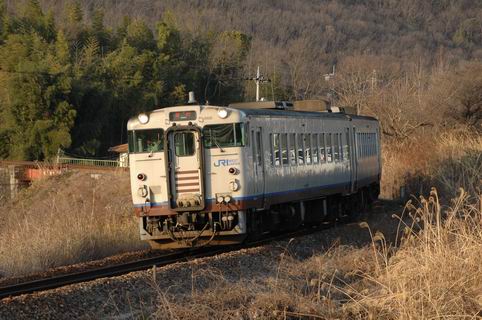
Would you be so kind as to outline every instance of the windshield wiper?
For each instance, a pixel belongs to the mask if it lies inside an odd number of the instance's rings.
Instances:
[[[224,152],[224,149],[222,148],[221,147],[216,140],[213,140],[213,141],[217,147],[218,147],[221,152]]]

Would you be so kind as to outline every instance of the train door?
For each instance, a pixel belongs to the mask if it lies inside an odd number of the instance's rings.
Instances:
[[[351,166],[350,175],[350,179],[351,183],[350,192],[354,194],[357,190],[357,168],[358,170],[357,163],[357,152],[356,133],[356,129],[353,125],[352,127],[350,137],[349,147],[351,151],[350,154],[351,155],[350,160],[350,168]]]
[[[251,130],[251,136],[253,159],[254,183],[254,193],[259,198],[257,199],[261,201],[261,205],[264,206],[265,179],[264,174],[264,160],[263,153],[262,128],[260,127],[256,127]]]
[[[165,140],[167,145],[165,149],[166,167],[168,174],[169,185],[168,192],[170,201],[170,207],[176,211],[193,210],[202,210],[204,207],[204,196],[203,191],[204,187],[203,176],[203,154],[201,134],[200,129],[192,126],[179,126],[167,130]]]

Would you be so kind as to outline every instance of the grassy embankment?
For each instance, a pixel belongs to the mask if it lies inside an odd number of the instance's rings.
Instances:
[[[14,201],[3,204],[0,210],[2,214],[0,228],[0,276],[17,276],[45,270],[49,268],[102,258],[113,254],[145,248],[139,239],[137,222],[133,215],[130,193],[128,174],[122,172],[116,173],[102,173],[98,179],[88,173],[73,172],[35,182],[32,187],[22,191]]]

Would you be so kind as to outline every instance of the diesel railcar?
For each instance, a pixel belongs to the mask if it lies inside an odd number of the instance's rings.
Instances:
[[[238,243],[267,232],[293,228],[303,224],[313,224],[348,218],[379,196],[381,172],[379,123],[375,118],[341,112],[333,108],[318,112],[296,110],[291,103],[281,102],[231,104],[227,107],[195,104],[165,108],[142,114],[128,121],[129,157],[132,197],[139,224],[141,239],[149,241],[153,248],[171,248]]]

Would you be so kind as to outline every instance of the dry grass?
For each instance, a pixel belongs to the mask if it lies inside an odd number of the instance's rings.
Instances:
[[[422,198],[417,207],[410,202],[406,205],[412,219],[412,224],[403,224],[405,234],[400,246],[392,257],[386,249],[382,237],[373,240],[379,244],[376,253],[379,264],[374,273],[365,273],[361,276],[366,284],[366,292],[358,292],[352,296],[357,302],[351,313],[362,315],[368,315],[374,318],[396,319],[475,318],[482,317],[482,265],[480,261],[482,254],[482,198],[475,199],[462,190],[458,198],[454,199],[451,207],[445,210],[441,207],[437,192],[433,189],[428,199]]]
[[[460,186],[472,195],[480,193],[482,182],[482,136],[467,130],[459,130],[443,133],[436,137],[417,137],[413,138],[402,145],[384,145],[382,152],[383,169],[382,180],[382,197],[388,199],[398,199],[400,187],[406,186],[406,195],[414,194],[420,195],[429,193],[431,187],[435,186],[440,193],[449,197],[455,194]]]
[[[102,173],[99,180],[87,173],[73,172],[39,181],[29,188],[21,192],[15,200],[2,206],[1,211],[2,216],[0,228],[0,273],[4,276],[17,276],[41,271],[58,266],[93,260],[117,253],[145,248],[139,239],[137,222],[133,216],[130,195],[128,175],[124,173]]]
[[[334,247],[322,254],[318,253],[304,260],[290,253],[290,245],[274,259],[277,263],[269,266],[269,271],[261,275],[254,268],[251,276],[233,276],[233,270],[216,267],[193,269],[190,281],[185,279],[174,286],[166,287],[161,284],[158,288],[158,309],[152,317],[160,319],[378,319],[436,319],[440,318],[475,319],[482,316],[482,234],[482,209],[480,199],[471,198],[464,191],[453,202],[452,207],[441,208],[437,194],[434,190],[428,199],[422,198],[417,206],[408,203],[405,212],[411,219],[400,219],[401,239],[397,240],[398,246],[390,246],[380,232],[373,232],[371,245],[361,248],[346,246]],[[367,223],[362,223],[361,227],[368,227]]]

